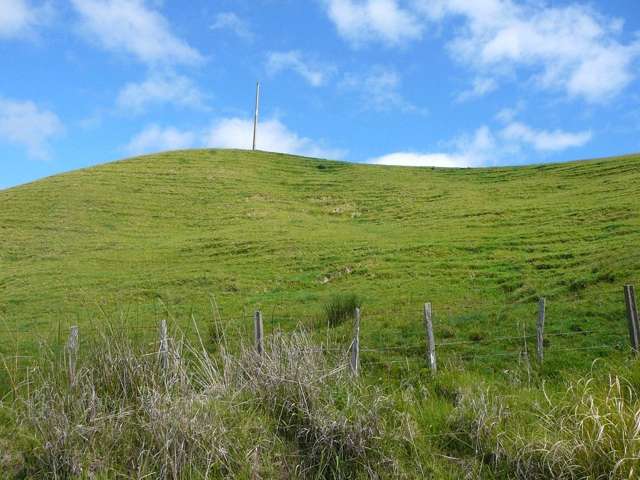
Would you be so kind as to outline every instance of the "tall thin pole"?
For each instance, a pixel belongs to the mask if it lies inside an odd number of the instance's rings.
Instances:
[[[252,150],[256,151],[256,141],[257,127],[259,116],[259,111],[260,89],[260,82],[257,82],[256,89],[255,112],[254,118],[253,135]]]

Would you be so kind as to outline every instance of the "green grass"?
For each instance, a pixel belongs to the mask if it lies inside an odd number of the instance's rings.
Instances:
[[[72,172],[0,192],[0,353],[32,348],[39,339],[57,339],[66,334],[68,325],[77,323],[86,330],[104,317],[122,316],[135,326],[150,326],[166,315],[189,327],[192,313],[202,326],[211,319],[210,296],[214,295],[226,323],[249,333],[252,310],[262,308],[268,332],[320,316],[324,303],[336,294],[355,293],[363,301],[362,347],[422,346],[421,303],[433,302],[437,340],[473,340],[521,333],[524,325],[533,330],[538,295],[549,298],[547,331],[602,330],[616,335],[604,339],[592,336],[552,337],[548,360],[554,364],[553,348],[626,341],[622,284],[640,282],[640,156],[528,167],[460,170],[356,165],[266,153],[205,150],[158,154]],[[563,355],[556,367],[590,364],[593,352]],[[488,354],[497,347],[479,343],[456,352]]]
[[[79,324],[83,343],[108,321],[129,330],[128,336],[149,342],[162,317],[193,339],[196,327],[208,338],[251,341],[253,310],[262,309],[267,335],[302,325],[313,332],[316,341],[332,340],[347,348],[352,330],[349,321],[330,329],[322,328],[325,306],[341,296],[355,294],[362,304],[361,341],[363,382],[377,385],[416,426],[416,452],[437,479],[473,471],[483,478],[499,477],[504,464],[487,469],[468,443],[476,442],[486,456],[502,450],[489,445],[497,432],[467,432],[464,440],[439,437],[480,409],[487,415],[496,413],[467,392],[486,388],[516,411],[516,431],[537,424],[533,410],[546,402],[541,386],[560,398],[569,383],[589,373],[604,378],[610,372],[631,371],[622,287],[626,283],[640,284],[640,156],[513,168],[469,169],[401,168],[350,164],[259,152],[201,150],[157,154],[67,173],[0,192],[0,354],[4,360],[0,382],[0,399],[15,388],[30,360],[19,356],[37,355],[42,345],[61,347],[71,324]],[[522,338],[491,342],[495,337],[517,337],[533,333],[539,296],[547,297],[547,347],[544,367],[521,359]],[[425,363],[422,303],[432,302],[440,373],[433,379]],[[463,458],[454,471],[442,455]],[[2,441],[3,409],[0,401],[0,446]]]
[[[324,305],[324,323],[329,327],[334,327],[344,322],[349,319],[354,319],[356,309],[361,306],[361,302],[356,294],[340,294],[329,299]]]

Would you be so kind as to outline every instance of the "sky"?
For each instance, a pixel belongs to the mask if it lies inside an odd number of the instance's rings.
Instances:
[[[261,81],[262,90],[257,149],[356,162],[427,166],[468,167],[529,164],[618,155],[640,151],[640,10],[637,0],[552,1],[546,0],[175,0],[0,0],[0,188],[7,188],[53,174],[146,153],[187,148],[251,148],[255,83]]]

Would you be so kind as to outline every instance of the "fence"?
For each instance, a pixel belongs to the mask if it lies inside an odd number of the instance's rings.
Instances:
[[[536,360],[541,366],[544,362],[545,350],[545,339],[556,337],[569,337],[577,335],[591,335],[610,336],[613,332],[602,330],[583,330],[567,332],[545,333],[544,329],[546,320],[547,302],[545,298],[540,298],[538,302],[538,310],[535,335],[527,335],[525,330],[522,335],[496,337],[487,339],[437,342],[433,328],[432,303],[425,303],[423,307],[423,316],[425,332],[425,346],[417,346],[405,345],[396,347],[362,348],[360,336],[361,312],[360,308],[356,308],[354,314],[353,338],[348,351],[350,368],[353,375],[357,376],[360,371],[360,352],[402,352],[406,353],[420,351],[425,352],[426,362],[432,372],[437,374],[437,353],[439,349],[460,345],[468,345],[481,343],[493,343],[509,341],[523,341],[523,350],[518,352],[500,353],[492,353],[485,356],[523,355],[528,356],[527,345],[527,340],[535,339],[536,345]],[[637,357],[640,349],[640,330],[635,291],[633,285],[624,285],[624,293],[631,349],[632,354]],[[261,312],[256,312],[256,318],[260,317],[260,324],[256,323],[256,349],[260,355],[264,352],[262,317]],[[555,352],[564,352],[608,348],[612,345],[601,344],[596,346],[578,347],[555,349]]]
[[[424,303],[423,308],[423,319],[425,340],[423,345],[405,345],[374,348],[362,346],[360,332],[361,320],[363,313],[359,307],[355,309],[353,320],[353,333],[352,340],[348,348],[323,346],[319,348],[323,351],[345,352],[352,375],[357,377],[361,371],[360,354],[370,352],[404,354],[424,354],[425,363],[434,374],[438,372],[438,352],[451,347],[467,345],[492,344],[503,342],[522,342],[522,349],[516,352],[494,352],[487,354],[474,355],[475,358],[488,357],[521,356],[529,357],[527,342],[535,339],[536,352],[535,359],[541,366],[545,358],[545,340],[555,337],[563,337],[567,338],[578,335],[599,335],[603,337],[619,334],[604,330],[585,330],[551,333],[544,332],[547,312],[547,300],[541,297],[538,302],[538,309],[535,334],[528,334],[524,330],[522,334],[470,340],[438,340],[434,332],[434,324],[431,303]],[[640,355],[640,329],[635,290],[632,285],[624,285],[624,296],[630,348],[633,357]],[[78,353],[80,346],[80,330],[78,326],[72,326],[64,348],[68,364],[70,382],[74,383]],[[154,330],[158,336],[157,343],[159,363],[165,368],[168,362],[168,338],[167,320],[161,320]],[[265,355],[263,315],[261,311],[256,311],[253,318],[254,344],[257,355]],[[6,369],[13,362],[17,371],[19,361],[33,358],[31,355],[12,355],[1,356],[2,365]],[[586,346],[554,349],[554,352],[563,352],[615,348],[611,345],[600,344],[593,346]],[[135,333],[136,329],[148,331],[149,327],[127,326],[129,333]],[[408,362],[407,358],[399,360],[387,360],[388,363]]]

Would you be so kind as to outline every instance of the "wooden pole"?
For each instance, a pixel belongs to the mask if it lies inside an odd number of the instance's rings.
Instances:
[[[546,298],[539,298],[538,317],[536,326],[537,340],[537,356],[539,363],[543,363],[544,355],[544,329],[546,310]]]
[[[259,117],[259,112],[260,90],[260,82],[257,82],[256,87],[255,111],[254,117],[253,134],[252,150],[255,151],[256,147],[257,128]]]
[[[160,321],[159,332],[159,348],[158,355],[160,363],[162,369],[166,370],[168,366],[168,361],[169,347],[168,340],[167,323],[164,319]]]
[[[424,323],[426,332],[427,348],[427,356],[429,363],[430,368],[433,373],[437,373],[437,365],[436,358],[435,343],[433,331],[432,312],[432,308],[431,303],[424,303]]]
[[[636,296],[635,287],[632,285],[630,285],[630,298],[631,308],[633,312],[634,323],[635,327],[636,337],[638,340],[638,347],[640,351],[640,319],[638,315],[638,311],[636,303]]]
[[[256,350],[259,355],[262,356],[264,351],[263,326],[263,320],[261,311],[256,311],[254,319],[254,326],[255,340]]]
[[[77,369],[77,359],[79,347],[79,331],[78,326],[71,326],[70,332],[66,346],[68,358],[69,376],[69,381],[71,386],[75,386],[77,378],[76,379]]]
[[[639,333],[638,326],[638,315],[635,298],[635,288],[631,285],[625,285],[624,288],[625,300],[630,338],[631,347],[634,355],[638,355],[639,351],[638,350]]]
[[[352,344],[351,353],[351,358],[350,363],[351,371],[354,376],[358,376],[359,372],[359,344],[360,322],[360,308],[357,307],[355,310],[354,327],[354,336]]]

